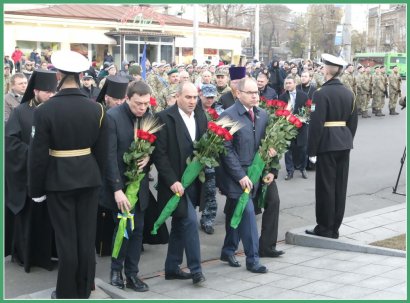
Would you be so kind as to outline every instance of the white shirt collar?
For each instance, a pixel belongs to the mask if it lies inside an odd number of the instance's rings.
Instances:
[[[178,110],[187,128],[190,135],[192,141],[195,141],[196,135],[196,129],[195,114],[193,111],[189,117],[183,110],[178,107]]]

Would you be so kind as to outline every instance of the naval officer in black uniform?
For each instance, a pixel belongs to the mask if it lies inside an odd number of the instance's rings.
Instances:
[[[31,195],[35,201],[39,202],[47,197],[49,213],[55,232],[57,251],[59,258],[59,265],[56,291],[52,293],[52,298],[89,298],[95,274],[95,250],[94,245],[96,230],[96,221],[99,189],[102,184],[102,174],[104,170],[105,152],[107,141],[105,115],[102,105],[87,98],[80,90],[79,73],[88,69],[89,63],[85,57],[73,51],[60,51],[53,53],[51,59],[52,63],[58,71],[57,75],[60,80],[57,94],[46,103],[35,110],[32,131],[32,141],[29,151],[29,186]]]
[[[309,129],[308,151],[309,159],[314,163],[317,158],[316,171],[316,185],[315,189],[316,201],[316,216],[317,226],[312,230],[305,230],[309,234],[338,239],[339,231],[344,215],[349,166],[349,157],[350,151],[353,147],[353,140],[357,127],[358,120],[353,93],[344,86],[338,78],[347,63],[342,59],[329,54],[322,54],[322,60],[324,64],[326,81],[321,88],[314,93],[311,117]]]
[[[54,95],[57,85],[56,72],[41,70],[35,70],[31,76],[26,90],[19,106],[13,109],[5,126],[5,202],[7,207],[14,215],[14,227],[12,243],[12,260],[23,266],[26,273],[30,272],[31,266],[39,266],[48,270],[53,270],[52,256],[55,256],[54,235],[47,209],[47,202],[36,203],[28,196],[28,179],[27,168],[28,151],[31,135],[34,110]]]

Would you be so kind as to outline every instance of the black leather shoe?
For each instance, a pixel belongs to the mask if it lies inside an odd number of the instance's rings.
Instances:
[[[121,271],[116,271],[112,270],[111,273],[111,275],[110,284],[118,288],[123,289],[124,287],[124,282]]]
[[[126,282],[126,287],[138,292],[145,292],[149,290],[149,289],[148,285],[141,280],[135,275],[136,276],[127,277]]]
[[[293,173],[288,173],[284,179],[287,180],[291,180],[293,177]]]
[[[235,255],[228,256],[226,255],[221,255],[221,256],[220,260],[226,262],[228,262],[229,266],[234,267],[240,267],[241,265],[236,259]]]
[[[308,175],[306,170],[305,169],[301,171],[302,177],[302,178],[307,179],[308,179]]]
[[[284,254],[284,252],[283,251],[279,251],[275,249],[273,249],[269,250],[259,251],[259,256],[262,257],[268,257],[273,258],[278,257]]]
[[[318,233],[313,229],[311,230],[305,230],[305,233],[310,235],[314,235],[317,236],[330,238],[337,239],[339,237],[338,233],[336,234],[334,233],[330,234],[326,234]]]
[[[201,228],[204,232],[208,234],[212,234],[214,233],[214,229],[211,225],[207,225],[201,224]]]
[[[246,265],[248,271],[255,273],[267,273],[268,271],[268,269],[264,266],[259,263],[256,264],[252,265],[248,265],[247,263],[247,267]]]
[[[203,272],[199,272],[192,274],[192,280],[194,285],[197,285],[205,281],[206,281],[206,279],[202,273]]]
[[[165,279],[168,280],[173,280],[177,279],[178,280],[182,280],[191,279],[192,277],[193,276],[189,273],[187,273],[179,269],[179,271],[177,272],[166,272],[165,275]]]
[[[56,290],[52,291],[51,295],[51,299],[57,299],[56,291],[54,291]]]

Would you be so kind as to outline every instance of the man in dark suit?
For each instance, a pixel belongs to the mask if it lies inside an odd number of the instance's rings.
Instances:
[[[315,188],[316,198],[316,216],[317,226],[312,230],[305,230],[309,234],[332,238],[338,238],[344,214],[348,176],[350,151],[353,147],[353,140],[357,127],[358,119],[356,106],[354,100],[354,94],[342,84],[338,77],[346,63],[343,59],[324,53],[321,58],[325,65],[325,77],[326,81],[321,88],[314,94],[309,132],[308,153],[310,159],[315,162],[317,156],[316,171],[316,184]]]
[[[32,140],[29,150],[29,188],[34,201],[39,202],[48,198],[47,204],[51,220],[55,233],[57,251],[59,259],[57,285],[56,291],[52,293],[52,298],[89,298],[95,274],[95,250],[94,245],[96,230],[96,218],[100,187],[102,183],[102,174],[104,170],[105,154],[107,144],[105,115],[102,105],[88,99],[80,90],[80,84],[79,73],[89,68],[89,62],[85,57],[73,51],[59,51],[52,54],[52,63],[58,71],[57,76],[61,78],[58,88],[59,92],[45,103],[37,108],[34,114],[32,133]]]
[[[197,106],[198,91],[192,83],[186,81],[179,85],[177,91],[177,103],[157,114],[165,127],[160,130],[153,155],[153,159],[158,172],[158,203],[163,206],[174,194],[178,194],[182,197],[173,215],[167,255],[165,263],[165,279],[192,279],[194,285],[203,282],[205,278],[202,273],[199,237],[195,207],[200,205],[200,185],[198,180],[188,187],[184,189],[180,181],[183,173],[187,165],[186,160],[193,155],[193,142],[197,140],[207,131],[207,119],[203,110]],[[183,260],[184,249],[186,254],[187,264],[191,274],[184,272],[179,267]]]
[[[54,234],[47,209],[47,202],[35,203],[28,195],[28,169],[27,165],[28,151],[32,129],[33,115],[36,108],[54,95],[57,85],[56,72],[36,70],[30,79],[20,105],[11,112],[10,118],[7,122],[5,128],[5,202],[7,207],[14,214],[14,229],[11,252],[13,261],[24,266],[25,272],[30,272],[30,266],[39,266],[49,270],[53,270],[53,263],[51,259],[55,250],[54,244]],[[11,227],[6,225],[6,229]]]
[[[124,174],[127,169],[126,165],[123,160],[124,153],[128,151],[130,146],[134,139],[134,127],[138,128],[145,116],[150,115],[148,108],[150,103],[151,90],[145,82],[139,81],[131,82],[127,91],[127,98],[125,103],[111,109],[107,113],[108,129],[108,145],[107,149],[108,155],[107,168],[105,174],[103,192],[101,202],[102,206],[106,209],[110,209],[116,225],[112,237],[114,243],[117,232],[120,219],[117,218],[117,214],[130,211],[134,214],[133,218],[134,222],[134,230],[130,230],[131,225],[127,223],[128,238],[124,238],[119,254],[117,258],[112,258],[111,265],[111,274],[110,281],[112,285],[122,289],[124,288],[124,281],[122,275],[123,267],[126,278],[126,287],[139,292],[143,292],[149,289],[147,284],[140,280],[137,276],[139,270],[138,265],[140,257],[142,244],[144,220],[144,211],[148,207],[149,199],[148,165],[149,157],[140,160],[138,166],[139,168],[144,170],[145,175],[140,184],[137,203],[132,211],[131,206],[125,194],[126,185],[129,180]],[[122,90],[121,86],[116,89]]]
[[[292,140],[288,150],[285,154],[285,162],[287,173],[285,180],[289,180],[293,178],[295,168],[300,170],[303,178],[307,180],[308,176],[306,171],[307,159],[307,155],[306,151],[307,147],[307,137],[308,127],[304,122],[303,125],[298,131],[298,134],[296,138]],[[285,88],[286,92],[280,95],[279,99],[287,103],[288,105],[286,109],[290,111],[294,114],[298,114],[300,109],[303,107],[308,99],[308,96],[304,93],[300,91],[296,90],[296,85],[295,80],[292,76],[288,76],[285,80]]]
[[[251,191],[251,196],[254,196],[257,190],[258,184],[253,184],[247,174],[247,169],[251,164],[255,155],[258,150],[261,140],[265,136],[265,131],[268,121],[268,116],[265,110],[256,107],[259,100],[257,82],[252,78],[244,78],[238,82],[238,99],[235,104],[221,114],[221,118],[225,116],[230,117],[233,121],[237,121],[243,126],[234,136],[234,140],[225,142],[227,153],[221,157],[221,165],[217,170],[217,185],[221,191],[227,198],[225,208],[226,220],[225,224],[226,230],[226,234],[221,254],[221,260],[226,262],[233,267],[237,267],[241,266],[235,257],[235,251],[238,249],[239,241],[242,240],[246,256],[246,269],[255,273],[265,273],[269,270],[259,263],[259,249],[258,234],[254,207],[251,197],[249,200],[243,213],[241,221],[237,229],[233,229],[230,224],[235,208],[242,193],[247,189]],[[275,177],[270,172],[266,177],[267,183],[271,183]]]
[[[221,96],[218,102],[219,106],[223,108],[224,110],[228,108],[234,104],[238,94],[238,90],[237,86],[240,80],[244,78],[246,75],[246,68],[242,67],[230,67],[229,69],[230,79],[230,83],[231,91],[230,91],[226,93]]]

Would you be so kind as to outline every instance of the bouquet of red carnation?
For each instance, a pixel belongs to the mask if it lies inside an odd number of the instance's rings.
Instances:
[[[134,131],[134,139],[131,144],[128,152],[124,153],[123,158],[124,163],[127,165],[127,169],[124,174],[128,179],[127,186],[125,194],[131,205],[131,211],[133,210],[138,200],[138,193],[140,188],[140,184],[145,175],[142,169],[138,169],[138,161],[153,153],[154,148],[153,144],[156,139],[155,133],[159,131],[163,126],[158,124],[158,120],[151,116],[149,116],[142,119],[139,130],[135,124]],[[127,221],[130,220],[132,231],[134,228],[133,214],[129,212],[124,213],[118,213],[118,217],[120,221],[113,248],[112,257],[117,258],[122,245],[123,239],[124,237],[128,238],[127,229]]]
[[[312,101],[311,99],[308,99],[303,107],[299,109],[299,113],[296,115],[301,121],[302,122],[306,124],[309,124],[311,111]]]
[[[248,169],[247,174],[253,184],[256,184],[260,179],[263,173],[267,174],[269,172],[274,168],[279,169],[280,167],[279,161],[280,159],[286,151],[289,143],[298,133],[297,129],[302,127],[302,122],[295,116],[291,114],[289,110],[281,109],[277,109],[273,115],[271,115],[270,120],[266,129],[265,136],[261,143],[258,151],[255,156],[251,165]],[[230,224],[232,228],[237,228],[241,220],[243,212],[248,202],[250,193],[248,189],[245,189],[240,198],[237,204]],[[262,192],[260,199],[264,203],[267,185],[263,185]],[[274,148],[277,153],[275,157],[269,157],[269,148]],[[283,108],[281,103],[274,106],[277,107]],[[285,102],[277,100],[277,101],[285,103]]]
[[[220,154],[226,153],[226,150],[224,146],[224,141],[229,141],[233,139],[233,134],[241,128],[240,124],[231,120],[229,117],[225,117],[220,120],[215,122],[212,121],[208,122],[208,128],[206,133],[202,136],[198,142],[194,142],[194,150],[192,159],[188,158],[187,161],[187,166],[182,176],[181,181],[183,187],[186,188],[198,177],[201,182],[205,181],[204,167],[212,168],[219,165],[218,160]],[[154,224],[151,234],[156,235],[158,229],[171,215],[177,207],[180,200],[179,194],[175,194],[167,203],[159,217]]]
[[[216,121],[219,117],[219,115],[217,111],[213,108],[208,108],[205,112],[207,116],[209,122],[211,120]]]

